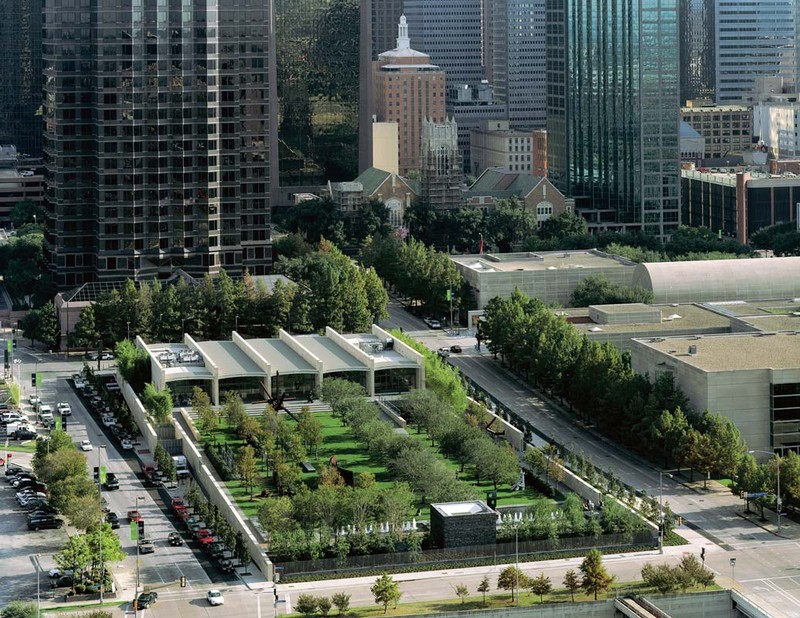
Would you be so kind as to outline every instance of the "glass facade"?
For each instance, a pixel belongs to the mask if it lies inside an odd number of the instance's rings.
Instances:
[[[507,108],[507,119],[516,126],[544,127],[546,114],[545,103],[546,92],[545,73],[545,0],[492,0],[490,61],[492,65],[492,82],[494,89],[495,100],[505,103]]]
[[[626,224],[660,236],[666,236],[679,225],[680,215],[678,64],[678,19],[677,0],[616,0],[600,3],[589,0],[546,0],[547,30],[546,41],[547,87],[548,166],[550,180],[566,195],[576,197],[589,208],[585,212],[591,224],[612,229]]]
[[[178,267],[195,276],[227,270],[233,275],[266,273],[271,260],[269,185],[269,97],[268,70],[269,12],[264,0],[46,0],[43,13],[44,106],[47,222],[46,245],[55,281],[61,289],[94,280],[167,277]]]
[[[783,77],[787,86],[794,83],[796,70],[795,27],[796,11],[795,0],[717,0],[715,37],[717,41],[716,72],[716,85],[717,103],[735,102],[752,100],[758,77]]]
[[[358,0],[274,0],[276,61],[277,67],[279,184],[282,190],[286,187],[313,189],[324,185],[329,180],[335,182],[353,180],[358,174],[360,8]],[[281,191],[281,201],[285,198],[286,191]]]
[[[793,450],[797,452],[800,448],[800,383],[785,383],[783,384],[771,384],[771,404],[770,408],[771,418],[771,432],[772,448],[777,452],[784,454],[786,450]]]
[[[687,100],[705,98],[714,101],[716,81],[715,76],[716,63],[715,24],[715,0],[680,0],[679,8],[680,28],[680,102],[683,106]]]
[[[42,101],[42,59],[41,55],[42,35],[42,0],[0,0],[0,13],[4,17],[0,22],[0,39],[3,45],[3,52],[0,56],[0,144],[11,144],[17,146],[17,151],[37,158],[42,157],[42,119],[39,112]]]
[[[735,181],[712,182],[701,174],[687,174],[682,177],[682,188],[681,192],[682,206],[682,218],[683,224],[693,227],[706,227],[715,232],[722,230],[724,235],[737,238],[737,191]]]
[[[446,72],[447,88],[467,84],[476,87],[484,78],[484,59],[483,0],[404,0],[404,12],[408,22],[409,34],[413,48],[430,56],[431,62]]]

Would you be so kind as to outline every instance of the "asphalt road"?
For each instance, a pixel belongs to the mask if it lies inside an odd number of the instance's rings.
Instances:
[[[717,582],[724,587],[732,585],[775,616],[800,617],[800,573],[796,559],[800,529],[796,523],[784,528],[783,538],[774,535],[774,524],[755,525],[736,515],[742,505],[737,498],[713,483],[709,491],[675,482],[665,475],[663,479],[663,498],[692,525],[678,530],[691,544],[666,549],[663,557],[654,552],[606,557],[607,567],[621,581],[638,580],[641,567],[646,562],[677,561],[686,550],[697,554],[706,547],[706,563],[717,575]],[[544,401],[489,356],[474,349],[474,339],[431,330],[392,301],[389,318],[382,326],[401,327],[433,349],[458,343],[465,352],[451,356],[451,362],[502,401],[532,421],[539,432],[578,451],[582,450],[602,467],[612,466],[618,478],[653,495],[659,495],[659,470],[576,423],[550,402]],[[159,603],[139,614],[144,617],[273,616],[272,585],[251,590],[234,583],[211,584],[194,574],[185,590],[169,584],[159,590]],[[475,596],[478,582],[487,574],[494,588],[498,567],[397,575],[405,601],[455,598],[455,585],[465,583]],[[342,590],[352,595],[352,606],[374,604],[369,589],[375,578],[353,579],[278,585],[280,602],[277,614],[285,614],[302,591],[327,596]],[[112,448],[108,449],[109,469],[120,472],[123,488],[109,499],[121,516],[138,494],[153,502],[140,502],[141,509],[153,522],[152,535],[164,538],[170,523],[159,518],[156,496],[144,495],[132,477],[126,477],[124,458]],[[179,554],[158,548],[150,565],[141,564],[148,580],[169,582],[177,575],[192,568]],[[19,356],[24,359],[23,377],[38,362],[45,375],[70,374],[83,366],[81,361],[73,362],[21,350]],[[528,573],[546,572],[557,586],[567,568],[577,568],[579,558],[521,565]],[[223,608],[209,608],[204,595],[212,585],[223,590],[226,602]],[[122,563],[120,570],[132,574],[132,557]],[[102,440],[99,436],[89,423],[85,435]],[[57,396],[70,396],[54,381]],[[32,564],[27,575],[36,586]],[[115,614],[131,613],[129,605]],[[736,558],[736,565],[732,570],[729,558]],[[82,439],[76,426],[76,439]]]

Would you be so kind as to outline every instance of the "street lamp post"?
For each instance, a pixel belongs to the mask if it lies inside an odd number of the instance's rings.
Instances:
[[[776,481],[776,500],[777,522],[777,534],[780,534],[781,530],[781,516],[782,504],[781,495],[780,472],[781,462],[777,453],[760,450],[750,450],[748,454],[753,454],[757,452],[769,455],[776,459],[776,472],[777,476]]]
[[[735,575],[736,557],[731,557],[729,563],[731,567],[732,576],[732,580],[731,589],[733,589],[735,585]]]
[[[40,560],[41,554],[36,554],[35,556],[31,556],[31,560],[36,568],[37,576],[37,618],[39,618],[40,614],[40,577],[41,569]]]
[[[101,569],[100,590],[100,604],[102,607],[104,600],[104,590],[105,568],[103,552],[103,537],[102,539],[103,530],[104,516],[101,514],[99,525],[99,556]],[[98,492],[102,499],[102,483],[103,479],[102,468],[102,458],[101,453],[105,450],[106,446],[104,443],[98,446]]]
[[[134,599],[135,599],[134,606],[134,618],[136,618],[138,610],[138,599],[140,580],[140,575],[139,560],[140,556],[139,551],[139,542],[140,540],[137,532],[136,545],[136,583]],[[144,497],[135,497],[135,509],[138,514],[138,505],[140,500],[144,500]],[[137,525],[138,527],[138,520]]]
[[[664,529],[663,493],[663,472],[659,470],[659,552],[663,555]],[[668,474],[668,478],[672,478],[672,474]]]
[[[515,527],[515,583],[516,593],[515,597],[516,607],[519,607],[519,597],[520,593],[519,588],[519,562],[518,541],[518,537],[519,523]]]
[[[18,387],[21,391],[21,369],[22,360],[16,357],[13,362],[16,372],[16,382]],[[21,392],[19,394],[21,398]]]

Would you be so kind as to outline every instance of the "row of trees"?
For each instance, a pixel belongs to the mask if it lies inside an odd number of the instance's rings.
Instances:
[[[200,489],[195,483],[190,482],[184,495],[186,502],[215,533],[232,552],[243,565],[249,563],[250,557],[248,546],[241,531],[235,531],[219,510],[218,507],[205,498]]]
[[[771,250],[778,256],[795,256],[800,255],[800,232],[798,232],[796,222],[786,222],[762,228],[757,231],[752,235],[751,239],[754,246],[760,249]]]
[[[585,278],[577,285],[570,298],[570,307],[586,307],[591,305],[604,304],[649,303],[653,300],[652,292],[641,287],[631,288],[623,285],[613,284],[601,275],[597,276],[593,275]]]
[[[713,583],[715,578],[714,573],[703,565],[694,554],[684,554],[677,566],[672,566],[666,563],[660,564],[646,563],[641,570],[641,575],[645,584],[662,594],[667,594],[679,589],[685,592],[690,588],[700,584],[704,589]]]
[[[783,456],[771,458],[767,463],[758,464],[752,454],[746,455],[740,463],[736,477],[736,489],[746,494],[755,493],[766,493],[767,495],[753,499],[747,498],[747,510],[749,510],[751,499],[760,510],[762,518],[764,508],[776,502],[778,488],[777,484],[778,468],[780,469],[780,495],[782,504],[790,503],[795,506],[800,505],[800,455],[793,451],[787,451]]]
[[[232,279],[222,270],[216,279],[208,275],[196,285],[189,285],[182,279],[171,285],[158,281],[136,284],[129,279],[121,288],[102,293],[94,304],[83,310],[77,323],[72,326],[67,345],[85,350],[114,347],[117,342],[140,335],[147,341],[176,341],[186,332],[199,339],[218,340],[228,338],[234,329],[251,336],[274,337],[281,327],[299,333],[320,332],[327,326],[346,332],[368,331],[372,323],[386,317],[388,297],[381,281],[373,270],[358,267],[331,243],[323,241],[318,249],[293,259],[280,259],[275,268],[300,285],[278,282],[270,292],[262,281],[251,278],[247,273],[242,279]],[[60,329],[53,304],[47,303],[29,314],[21,324],[25,336],[42,342],[50,349],[55,349],[59,341]]]
[[[379,275],[407,299],[409,307],[421,306],[429,313],[438,317],[448,314],[451,304],[450,295],[452,295],[452,305],[457,310],[471,308],[474,303],[469,287],[463,279],[447,253],[441,252],[413,238],[404,241],[396,236],[376,236],[367,240],[360,254],[360,259],[366,266],[374,268]]]
[[[537,386],[566,402],[581,415],[595,423],[605,433],[654,460],[707,473],[734,474],[747,449],[737,428],[729,419],[706,411],[699,415],[690,410],[687,398],[675,384],[672,374],[663,373],[653,381],[632,371],[628,356],[609,343],[600,344],[589,340],[538,300],[531,299],[516,290],[509,299],[495,298],[486,305],[486,321],[481,328],[490,350]]]
[[[65,547],[54,555],[59,568],[72,570],[75,574],[73,592],[81,592],[90,584],[98,584],[105,573],[104,588],[110,589],[110,570],[105,566],[107,562],[121,560],[124,556],[119,538],[112,530],[110,524],[104,522],[104,511],[98,489],[88,476],[86,457],[76,449],[72,439],[65,431],[53,430],[48,440],[38,439],[33,460],[33,468],[41,481],[47,484],[50,504],[66,516],[71,526],[83,532],[70,536]]]

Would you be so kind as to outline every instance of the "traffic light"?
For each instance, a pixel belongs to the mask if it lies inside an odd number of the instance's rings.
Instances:
[[[187,580],[186,576],[181,576],[180,581],[180,586],[181,588],[185,588],[187,584]]]
[[[142,520],[137,521],[139,539],[145,538],[144,537],[144,521]]]
[[[683,525],[683,517],[681,516],[677,516],[677,526],[679,526]]]
[[[32,387],[36,387],[36,373],[32,373],[31,376],[31,385]]]

